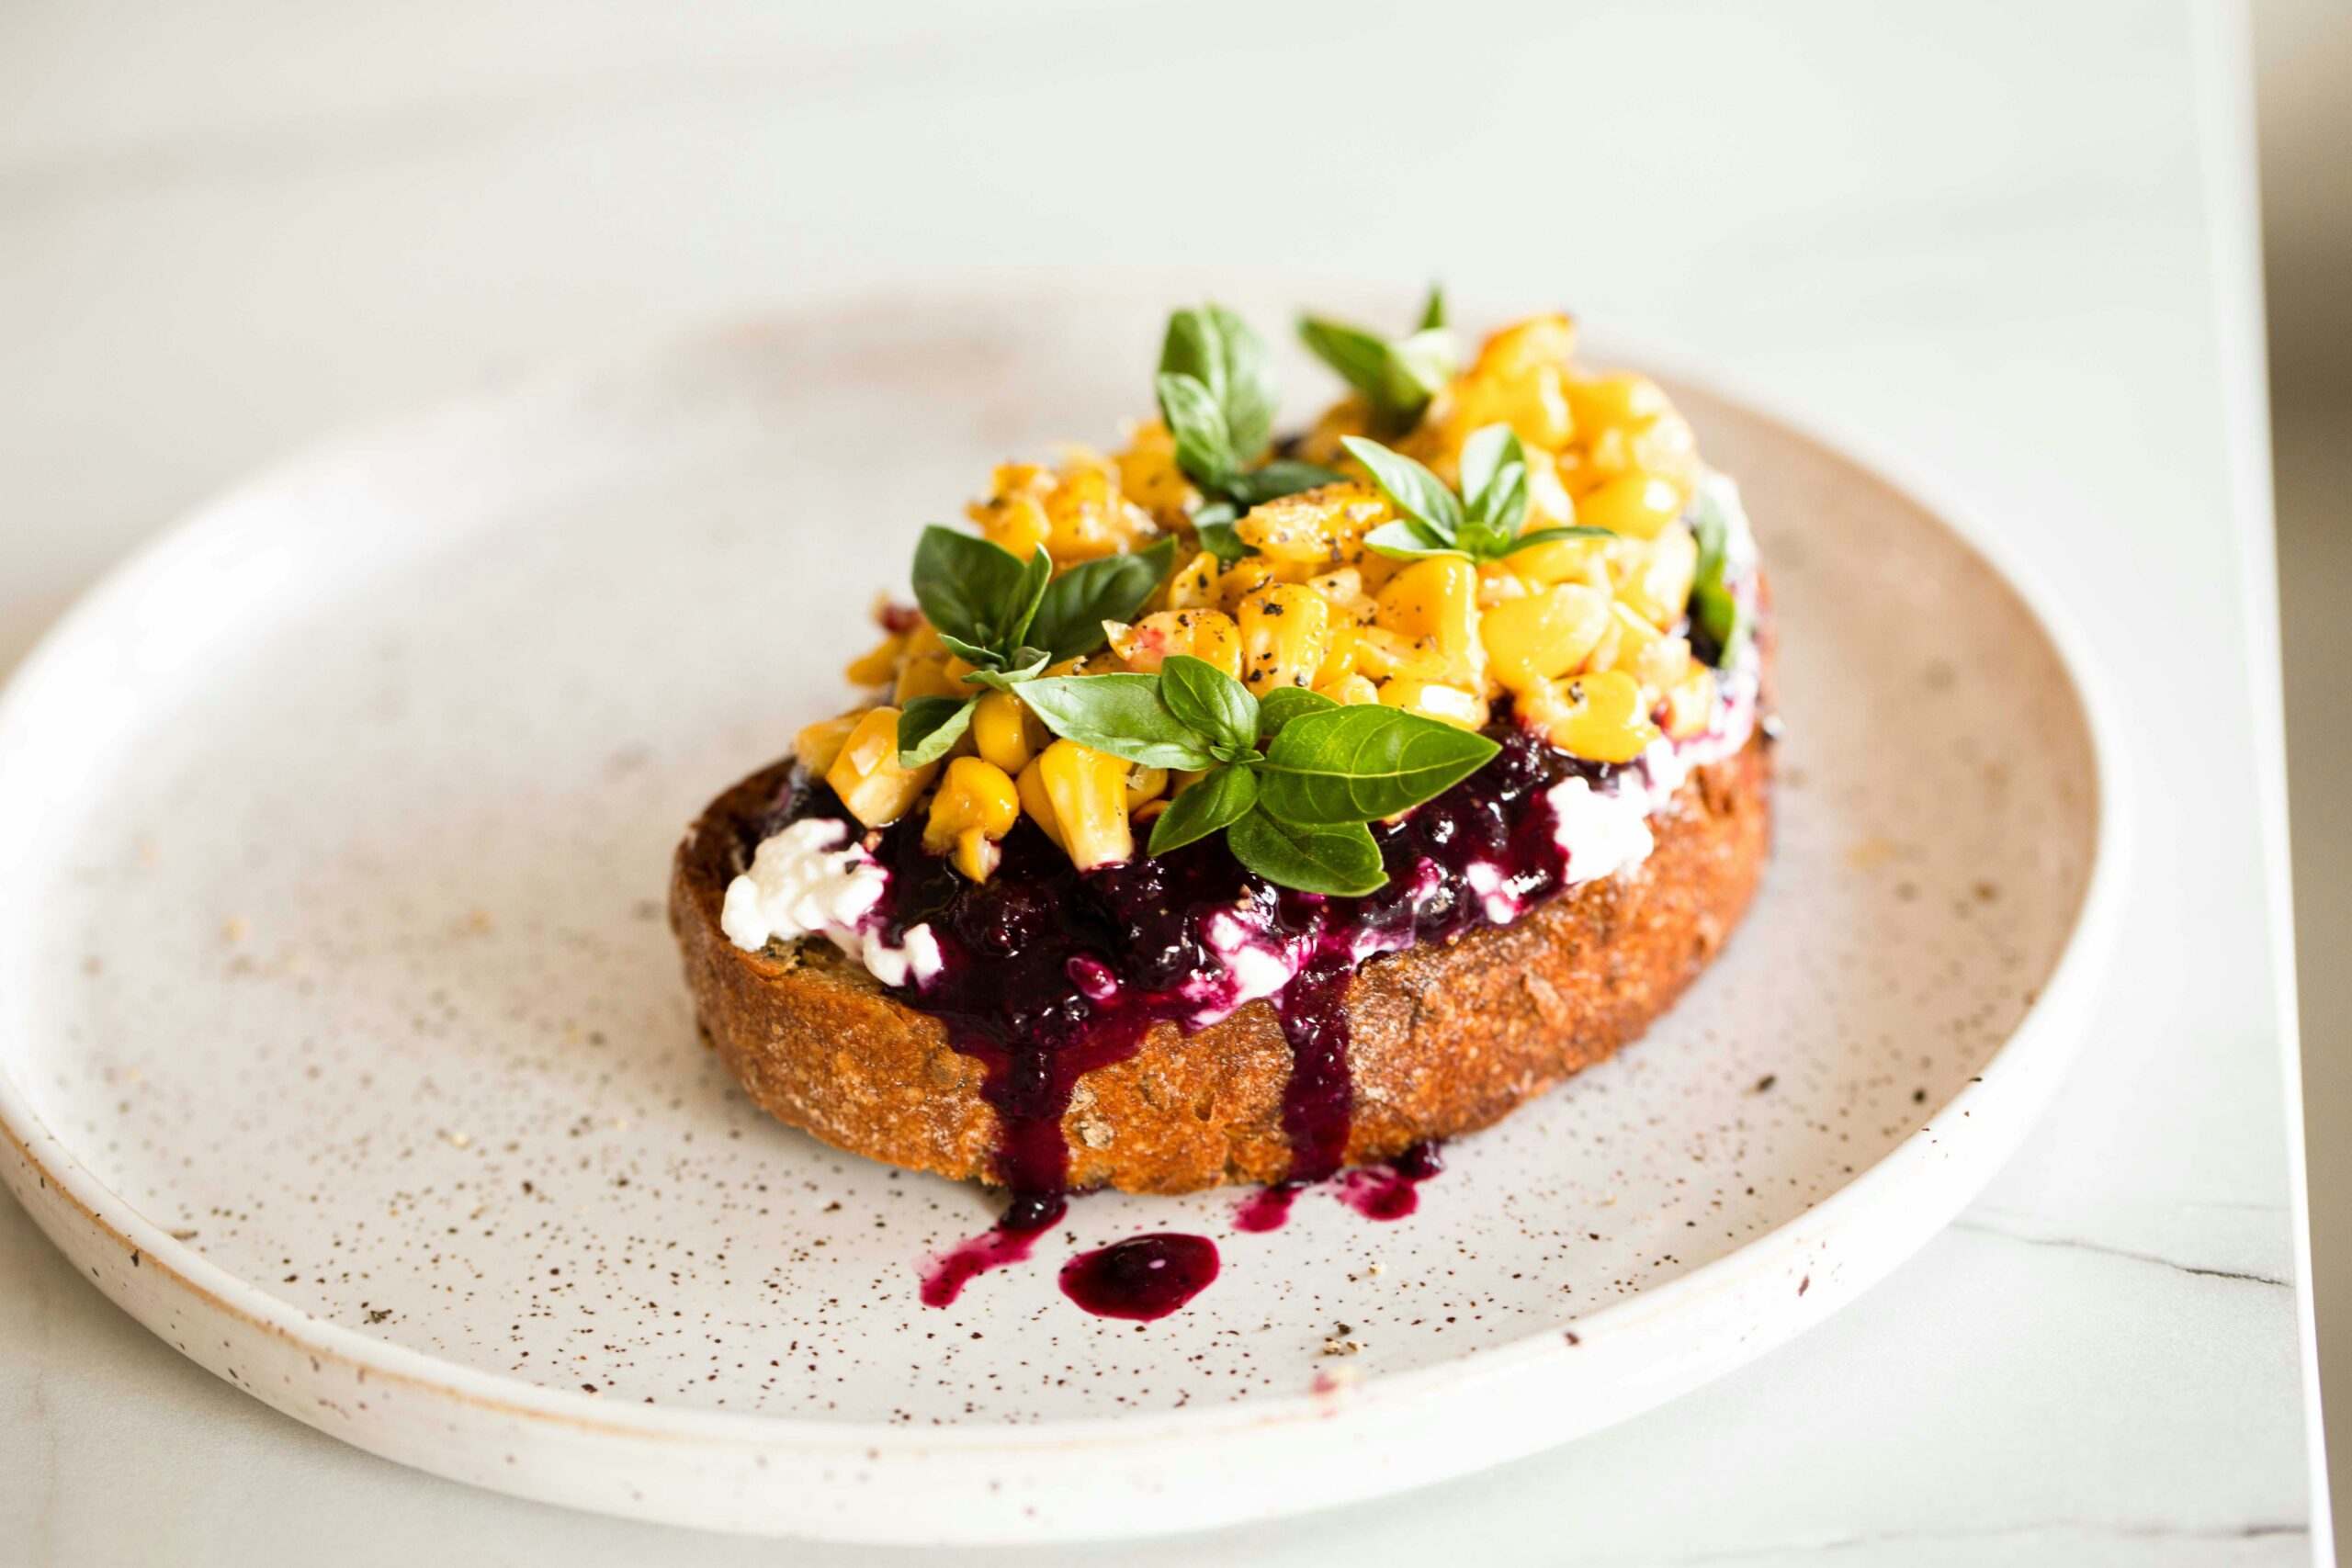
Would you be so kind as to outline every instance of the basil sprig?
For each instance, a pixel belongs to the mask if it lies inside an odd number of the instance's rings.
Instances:
[[[1223,830],[1228,849],[1244,866],[1277,885],[1331,896],[1362,897],[1384,886],[1387,875],[1367,824],[1430,799],[1484,765],[1499,749],[1487,738],[1397,709],[1368,705],[1345,706],[1308,691],[1285,687],[1260,698],[1215,666],[1189,655],[1167,658],[1159,673],[1036,679],[1017,688],[1023,699],[1056,734],[1144,765],[1196,771],[1204,774],[1174,796],[1154,823],[1147,852],[1159,855]]]
[[[1158,402],[1175,444],[1178,466],[1207,499],[1193,517],[1204,543],[1227,565],[1245,552],[1229,526],[1241,513],[1261,502],[1340,480],[1343,477],[1322,467],[1284,458],[1261,463],[1272,443],[1276,400],[1267,346],[1238,315],[1226,307],[1213,304],[1174,311],[1168,324],[1157,379]]]
[[[919,604],[948,650],[977,667],[965,682],[1007,692],[1036,679],[1048,665],[1092,652],[1106,641],[1103,621],[1126,621],[1157,591],[1173,564],[1174,539],[1165,539],[1145,550],[1082,562],[1055,577],[1048,553],[1040,546],[1026,562],[988,540],[935,525],[925,529],[913,558],[912,588]],[[901,767],[922,766],[944,756],[968,728],[978,699],[932,695],[910,698],[902,709],[898,730]]]
[[[1698,547],[1697,562],[1689,601],[1689,614],[1693,624],[1717,649],[1716,666],[1723,669],[1735,661],[1740,645],[1752,630],[1738,601],[1727,583],[1729,520],[1713,493],[1702,487],[1690,518]]]
[[[1305,345],[1359,393],[1372,410],[1376,424],[1393,434],[1414,427],[1432,399],[1456,373],[1459,364],[1458,345],[1447,326],[1442,288],[1433,285],[1416,331],[1401,339],[1389,339],[1351,324],[1309,314],[1301,316],[1296,328]]]
[[[1365,545],[1384,556],[1404,560],[1453,555],[1476,562],[1501,558],[1522,549],[1558,539],[1608,536],[1605,529],[1582,525],[1549,527],[1521,533],[1529,507],[1527,462],[1522,444],[1510,425],[1498,423],[1481,427],[1464,441],[1459,465],[1464,491],[1459,496],[1421,463],[1365,438],[1348,436],[1342,444],[1367,469],[1401,516],[1364,536]]]

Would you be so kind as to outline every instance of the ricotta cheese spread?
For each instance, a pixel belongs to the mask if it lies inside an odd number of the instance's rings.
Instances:
[[[888,883],[888,873],[851,835],[848,824],[830,818],[806,818],[786,826],[757,846],[750,868],[730,882],[722,905],[720,928],[731,942],[744,951],[758,952],[771,941],[788,942],[820,933],[888,986],[920,985],[938,973],[943,963],[937,941],[927,923],[910,928],[898,946],[885,940],[872,918]]]

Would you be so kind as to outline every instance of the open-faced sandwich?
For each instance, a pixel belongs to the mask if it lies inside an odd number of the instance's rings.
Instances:
[[[1051,1223],[1066,1192],[1104,1185],[1147,1192],[1307,1180],[1489,1123],[1637,1035],[1714,955],[1755,889],[1768,846],[1765,590],[1736,488],[1702,463],[1690,425],[1651,379],[1578,369],[1569,320],[1542,315],[1492,335],[1464,368],[1435,297],[1416,331],[1396,339],[1309,317],[1301,333],[1353,389],[1302,434],[1280,439],[1265,346],[1226,309],[1184,310],[1170,321],[1157,382],[1159,418],[1133,427],[1121,452],[1001,467],[969,531],[931,527],[913,555],[913,607],[884,604],[881,644],[848,666],[864,701],[799,730],[792,755],[727,790],[692,828],[677,855],[671,911],[704,1030],[749,1094],[782,1120],[870,1158],[1011,1188],[1013,1228]]]

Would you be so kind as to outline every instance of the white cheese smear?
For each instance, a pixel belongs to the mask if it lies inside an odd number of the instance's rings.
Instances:
[[[885,941],[873,916],[888,886],[888,873],[852,837],[849,825],[832,818],[808,818],[791,823],[758,845],[750,868],[730,882],[722,905],[721,929],[731,942],[746,952],[758,952],[772,941],[788,942],[821,933],[888,986],[921,985],[942,968],[940,948],[927,922],[909,929],[900,946]]]

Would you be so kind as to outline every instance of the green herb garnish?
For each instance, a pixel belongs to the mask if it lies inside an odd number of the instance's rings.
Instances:
[[[1401,339],[1387,339],[1359,327],[1315,315],[1301,316],[1296,329],[1306,346],[1366,400],[1377,423],[1390,434],[1401,434],[1417,423],[1431,400],[1458,370],[1458,350],[1453,333],[1447,329],[1442,288],[1432,286],[1417,330]]]
[[[1215,666],[1188,655],[1167,658],[1158,675],[1119,674],[1030,680],[1016,690],[1055,734],[1141,764],[1203,773],[1174,797],[1154,824],[1147,852],[1157,855],[1224,830],[1229,851],[1250,870],[1280,886],[1336,896],[1363,897],[1385,884],[1385,870],[1367,824],[1430,799],[1484,765],[1499,750],[1492,739],[1438,721],[1381,705],[1343,706],[1310,692],[1281,688],[1261,699]]]
[[[1608,530],[1589,526],[1554,526],[1521,533],[1530,504],[1524,446],[1508,423],[1481,427],[1465,440],[1459,463],[1464,492],[1459,496],[1422,464],[1367,438],[1343,437],[1345,447],[1366,468],[1401,516],[1365,536],[1364,543],[1378,553],[1401,560],[1455,554],[1476,562],[1500,558],[1531,547],[1559,539],[1608,536]]]
[[[1261,463],[1272,443],[1275,398],[1266,345],[1238,314],[1224,307],[1213,304],[1177,311],[1170,318],[1157,379],[1159,407],[1175,442],[1178,466],[1206,498],[1193,519],[1207,547],[1227,565],[1243,552],[1228,526],[1244,510],[1270,500],[1341,480],[1343,476],[1315,465],[1286,459]],[[1205,536],[1210,528],[1223,529],[1222,543],[1210,543]]]
[[[1751,631],[1738,601],[1727,583],[1729,521],[1711,491],[1701,487],[1691,520],[1699,552],[1688,606],[1691,622],[1716,644],[1721,667],[1734,662],[1738,648]]]
[[[1026,562],[991,542],[934,525],[925,530],[915,552],[911,582],[917,602],[948,650],[977,667],[965,682],[1007,692],[1037,680],[1047,666],[1092,652],[1106,641],[1103,621],[1126,621],[1159,588],[1173,564],[1174,540],[1166,539],[1146,550],[1083,562],[1055,577],[1050,558],[1041,546]],[[901,767],[921,766],[945,755],[968,727],[977,699],[927,696],[910,699],[900,713],[899,731]]]

